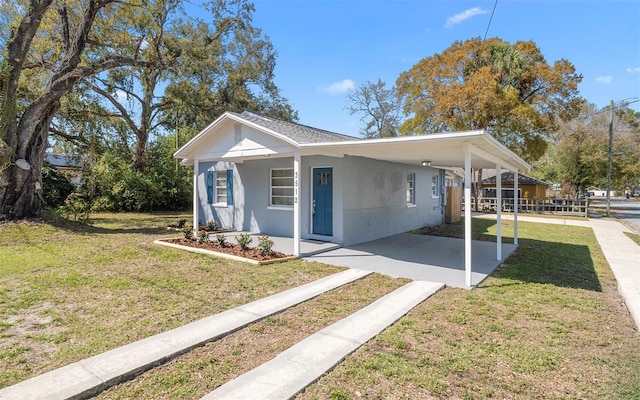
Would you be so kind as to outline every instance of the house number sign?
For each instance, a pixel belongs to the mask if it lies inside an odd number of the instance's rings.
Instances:
[[[294,175],[294,204],[297,204],[298,202],[298,172],[296,171]]]

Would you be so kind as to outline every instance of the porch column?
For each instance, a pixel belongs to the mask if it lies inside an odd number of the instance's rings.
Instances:
[[[199,221],[199,203],[198,184],[199,164],[199,160],[195,159],[193,166],[193,234],[195,239],[198,235]]]
[[[501,165],[496,163],[496,198],[497,206],[496,204],[497,218],[497,239],[496,256],[498,261],[502,261],[502,247],[501,249],[502,241],[502,227],[501,218],[502,198],[501,193],[502,189],[501,174]]]
[[[518,212],[519,204],[518,187],[519,173],[517,169],[515,169],[514,174],[514,237],[513,241],[514,245],[518,245]]]
[[[300,216],[301,212],[301,207],[299,199],[299,191],[300,169],[300,162],[301,158],[299,153],[296,152],[294,155],[294,164],[293,168],[294,178],[294,224],[293,235],[294,247],[293,252],[295,256],[299,256],[300,254],[301,225],[301,220]]]
[[[464,182],[465,226],[465,283],[467,287],[471,287],[472,266],[471,263],[472,258],[471,249],[472,240],[471,225],[471,151],[465,146],[464,155],[465,157],[464,166],[465,175]]]

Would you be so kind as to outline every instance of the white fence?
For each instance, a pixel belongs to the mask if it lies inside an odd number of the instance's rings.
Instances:
[[[587,216],[588,206],[588,199],[548,199],[542,200],[522,199],[518,199],[518,212],[531,213],[539,213]],[[480,199],[479,205],[480,211],[497,211],[497,199],[484,197]],[[510,198],[502,198],[502,211],[507,212],[513,212],[514,208],[514,199]]]

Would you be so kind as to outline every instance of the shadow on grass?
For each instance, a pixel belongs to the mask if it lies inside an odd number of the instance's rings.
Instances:
[[[410,233],[428,235],[457,238],[464,239],[464,220],[458,223],[438,225],[439,226],[430,226],[411,231]],[[494,220],[482,219],[473,219],[472,228],[472,240],[496,242],[497,240],[496,236],[489,233],[489,229],[497,224]],[[509,238],[503,234],[503,238]]]
[[[48,221],[53,226],[77,234],[136,234],[157,235],[164,233],[175,236],[176,232],[167,230],[166,226],[146,227],[118,227],[110,228],[97,226],[73,221],[64,220],[60,221]]]
[[[543,284],[551,284],[556,286],[594,291],[603,291],[595,268],[590,249],[587,245],[576,244],[519,237],[519,246],[515,253],[490,275],[497,278],[503,278],[516,281]],[[457,223],[424,228],[411,232],[423,234],[460,238],[464,238],[464,221]],[[472,228],[472,240],[497,242],[496,234],[489,232],[496,224],[496,220],[478,219],[473,219]],[[510,243],[513,239],[512,230],[503,228],[503,242]],[[506,282],[501,285],[510,285]]]
[[[601,292],[602,288],[592,259],[589,247],[585,245],[570,244],[528,239],[520,239],[518,250],[492,273],[493,277],[542,284],[551,284],[556,286],[577,289],[581,289]]]
[[[169,236],[174,236],[182,234],[173,230],[167,230],[168,224],[175,224],[181,219],[185,219],[185,212],[164,212],[160,213],[151,213],[147,214],[135,213],[130,214],[122,213],[100,214],[89,219],[88,223],[82,223],[61,218],[46,221],[51,225],[70,232],[80,234],[134,234],[157,235],[165,233]]]

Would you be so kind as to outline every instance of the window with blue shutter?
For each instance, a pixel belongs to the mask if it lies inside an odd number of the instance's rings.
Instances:
[[[226,190],[227,198],[227,205],[233,205],[233,170],[227,170],[226,173],[226,180],[227,192]]]

